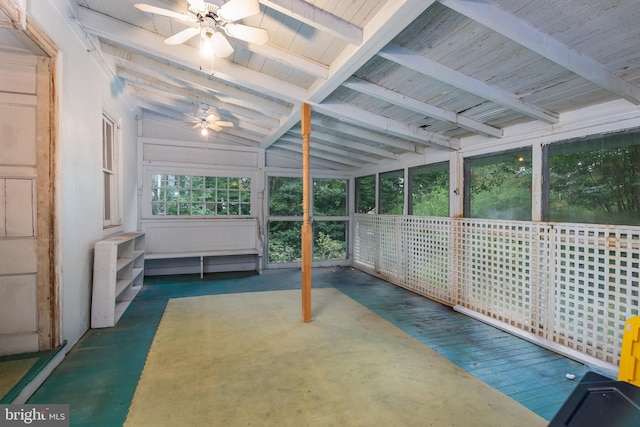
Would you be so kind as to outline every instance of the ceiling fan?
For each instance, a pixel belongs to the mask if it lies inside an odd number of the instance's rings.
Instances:
[[[236,21],[255,14],[259,12],[260,8],[258,0],[230,0],[221,7],[201,0],[187,0],[188,4],[187,13],[184,14],[143,3],[133,5],[138,9],[145,12],[161,15],[176,19],[191,26],[164,40],[169,45],[181,44],[200,33],[201,39],[201,51],[211,53],[216,57],[227,57],[233,53],[234,49],[223,34],[253,44],[265,44],[268,40],[269,36],[266,30],[260,28],[234,23]]]
[[[210,113],[210,107],[205,104],[201,104],[200,107],[201,111],[196,114],[195,116],[187,114],[192,120],[189,122],[194,123],[193,128],[200,128],[202,135],[208,135],[208,129],[211,129],[215,131],[221,131],[225,127],[233,127],[233,123],[229,121],[224,121],[219,117],[214,114]]]

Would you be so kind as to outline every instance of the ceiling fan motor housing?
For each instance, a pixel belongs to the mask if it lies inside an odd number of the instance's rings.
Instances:
[[[198,21],[202,22],[206,22],[207,19],[210,19],[214,21],[214,23],[220,23],[220,24],[228,22],[223,19],[218,13],[219,7],[216,5],[208,3],[204,3],[207,9],[203,11],[195,9],[193,6],[189,6],[188,10],[197,16]]]

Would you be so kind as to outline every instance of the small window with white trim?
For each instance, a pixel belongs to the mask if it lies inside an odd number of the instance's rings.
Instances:
[[[119,224],[118,203],[119,199],[118,170],[118,160],[117,156],[118,150],[118,135],[117,131],[118,127],[114,120],[106,114],[103,114],[102,121],[102,142],[103,158],[102,165],[104,193],[103,226],[110,227]]]

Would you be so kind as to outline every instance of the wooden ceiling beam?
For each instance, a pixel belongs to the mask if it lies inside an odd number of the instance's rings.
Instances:
[[[503,130],[463,116],[453,111],[443,109],[418,100],[375,84],[355,77],[352,77],[343,83],[343,86],[356,91],[387,102],[414,112],[433,118],[457,125],[468,130],[485,135],[499,138],[503,136]]]
[[[208,96],[198,92],[173,85],[165,83],[153,78],[130,71],[118,68],[118,76],[136,85],[140,85],[168,93],[173,93],[181,96],[189,100],[191,100],[211,106],[215,106],[218,102],[214,97]],[[270,129],[265,126],[257,126],[253,125],[248,120],[243,123],[247,126],[255,127],[256,131],[260,129],[258,132],[264,135],[270,133]],[[238,118],[232,114],[224,114],[223,110],[218,115],[226,115],[232,120],[238,120]],[[196,114],[199,108],[197,108],[189,114]]]
[[[402,139],[376,132],[364,127],[356,126],[324,116],[315,114],[312,118],[312,123],[315,127],[319,127],[343,134],[351,140],[349,141],[359,140],[366,141],[375,144],[398,149],[402,151],[415,151],[419,148],[413,143]]]
[[[328,78],[318,80],[307,90],[307,94],[303,102],[312,102],[320,103],[371,58],[375,55],[378,50],[388,43],[421,13],[437,0],[406,0],[401,2],[393,1],[386,2],[378,12],[369,22],[363,30],[363,39],[361,43],[348,45],[331,65]],[[283,119],[280,126],[260,145],[266,149],[289,131],[290,128],[299,122],[300,108],[293,108],[291,112]],[[394,146],[400,149],[402,142]],[[266,0],[264,4],[270,7]]]
[[[335,119],[376,130],[423,145],[432,146],[439,148],[444,148],[450,150],[456,150],[460,148],[460,143],[458,139],[427,131],[415,126],[411,126],[397,120],[385,117],[353,106],[332,101],[314,105],[314,110],[322,114],[327,115]]]
[[[640,88],[619,77],[605,68],[603,65],[573,49],[547,34],[543,33],[525,22],[495,6],[483,1],[453,0],[438,0],[441,4],[479,23],[529,49],[584,78],[605,89],[637,105],[640,104]]]
[[[78,19],[83,28],[90,33],[100,37],[137,50],[148,52],[155,57],[188,67],[194,70],[201,70],[201,58],[198,50],[183,44],[170,46],[164,43],[164,38],[158,35],[83,7],[78,7]],[[290,103],[296,104],[302,102],[306,99],[306,91],[295,85],[249,69],[218,57],[215,62],[215,76],[220,79]]]
[[[373,163],[379,163],[379,159],[370,156],[364,155],[349,151],[336,148],[331,145],[324,144],[322,140],[317,138],[314,131],[313,138],[311,138],[311,147],[313,151],[318,151],[334,155],[342,156],[347,159],[358,161],[362,164],[362,162]],[[283,137],[279,141],[295,144],[300,143],[301,139],[301,136],[291,131],[288,136]]]
[[[314,134],[313,141],[320,141],[320,142],[338,147],[343,147],[363,153],[389,159],[397,159],[397,155],[391,151],[385,150],[362,143],[356,142],[352,140],[339,137],[330,134],[322,130],[327,128],[314,126]],[[301,137],[301,131],[299,127],[293,127],[289,133]],[[312,126],[316,123],[312,116]]]
[[[197,87],[201,90],[211,94],[222,101],[247,109],[258,110],[264,115],[277,119],[290,112],[291,105],[264,98],[226,83],[206,73],[186,68],[177,64],[172,64],[166,61],[152,58],[147,55],[130,50],[104,39],[101,43],[101,49],[105,54],[127,63],[169,76],[175,79]]]
[[[331,154],[316,150],[311,150],[310,156],[322,159],[349,166],[358,167],[362,165],[362,161],[352,160],[336,155]],[[281,138],[275,146],[286,150],[291,151],[298,153],[302,153],[303,149],[301,145],[298,145],[287,140]]]
[[[256,112],[250,111],[244,111],[237,107],[226,105],[213,98],[202,97],[202,96],[196,98],[187,96],[179,91],[168,91],[167,88],[158,88],[157,85],[149,85],[148,79],[138,80],[133,73],[129,72],[126,73],[121,71],[119,76],[128,82],[128,86],[132,93],[140,97],[148,98],[154,102],[163,104],[170,108],[174,108],[184,113],[193,115],[200,110],[200,105],[205,104],[214,109],[217,115],[234,119],[246,119],[242,121],[248,123],[252,123],[263,128],[265,132],[270,129],[278,125],[278,121],[269,117],[261,116]]]
[[[483,98],[487,99],[531,117],[553,124],[559,123],[559,114],[525,102],[518,96],[489,85],[483,81],[473,78],[414,52],[396,45],[389,45],[378,52],[379,56],[431,78],[438,80]]]
[[[363,31],[362,29],[303,0],[262,0],[259,2],[266,6],[283,14],[317,29],[332,35],[351,44],[360,45],[363,40]]]
[[[333,170],[338,170],[342,171],[347,170],[353,170],[357,168],[343,164],[331,161],[310,156],[310,163],[313,165]],[[269,151],[268,154],[275,156],[282,157],[293,160],[298,164],[300,164],[302,158],[301,153],[291,150],[278,147],[274,145]]]

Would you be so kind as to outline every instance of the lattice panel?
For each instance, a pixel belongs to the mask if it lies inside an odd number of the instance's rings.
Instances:
[[[555,275],[555,328],[554,341],[601,360],[618,365],[624,323],[628,317],[639,315],[640,293],[640,230],[637,226],[626,229],[619,227],[603,227],[569,224],[554,225]]]
[[[404,258],[400,239],[401,231],[401,217],[388,215],[376,215],[356,214],[354,253],[354,265],[371,274],[376,275],[395,284],[401,284]]]
[[[355,214],[355,228],[353,248],[354,260],[354,265],[366,272],[370,274],[375,274],[379,251],[378,250],[378,216],[362,214]]]
[[[403,220],[402,237],[407,255],[405,261],[404,287],[431,298],[453,305],[455,301],[451,286],[451,276],[453,255],[451,246],[452,220],[448,218],[422,217],[408,216]]]
[[[462,228],[456,242],[460,268],[459,283],[459,304],[475,311],[530,332],[538,333],[539,325],[532,325],[532,312],[538,312],[538,308],[533,304],[539,302],[540,296],[536,284],[537,277],[532,265],[532,250],[535,245],[534,234],[540,231],[528,222],[472,220],[461,220]]]
[[[401,224],[402,217],[390,215],[381,215],[379,218],[379,224],[378,233],[379,237],[378,244],[379,255],[376,273],[393,283],[400,284],[403,280],[404,248],[401,238],[401,233],[402,229]]]
[[[577,224],[556,224],[510,221],[399,216],[357,215],[354,265],[395,284],[449,304],[457,304],[615,366],[619,364],[623,324],[630,317],[640,315],[640,227],[596,226]]]

